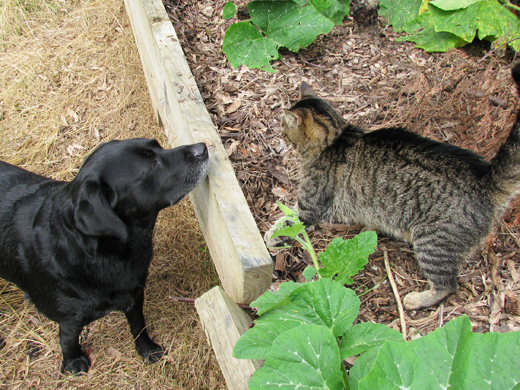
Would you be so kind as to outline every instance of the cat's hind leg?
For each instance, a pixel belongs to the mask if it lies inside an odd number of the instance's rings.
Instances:
[[[412,292],[405,296],[403,302],[405,309],[410,310],[425,308],[438,304],[450,294],[456,291],[458,287],[457,278],[460,265],[463,260],[463,255],[456,254],[456,243],[449,240],[442,240],[442,237],[431,237],[420,239],[414,239],[414,245],[418,263],[422,270],[424,275],[428,279],[431,289],[420,292]]]

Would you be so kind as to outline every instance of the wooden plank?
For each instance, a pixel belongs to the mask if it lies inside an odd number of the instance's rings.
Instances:
[[[161,0],[125,0],[126,7],[131,23],[146,77],[152,102],[165,129],[172,146],[198,142],[205,142],[212,146],[208,178],[191,193],[190,197],[211,255],[225,291],[235,302],[248,303],[255,299],[270,287],[272,272],[272,262],[237,180],[234,171],[215,128],[207,111],[183,52],[172,24],[169,20]]]
[[[248,329],[252,322],[252,318],[233,302],[218,285],[203,295],[195,301],[195,305],[208,339],[213,349],[229,389],[243,390],[247,388],[247,384],[251,376],[257,368],[263,364],[261,360],[235,359],[232,355],[233,347],[240,336]]]

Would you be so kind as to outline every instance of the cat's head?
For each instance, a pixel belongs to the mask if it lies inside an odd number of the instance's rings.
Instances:
[[[318,154],[332,144],[344,128],[346,123],[325,100],[318,97],[310,86],[303,81],[300,87],[300,99],[290,110],[284,110],[282,122],[282,133],[285,140],[293,145],[302,156],[307,155],[314,155]]]

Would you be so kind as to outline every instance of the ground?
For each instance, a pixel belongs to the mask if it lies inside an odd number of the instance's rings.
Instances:
[[[118,0],[84,1],[41,0],[27,1],[7,0],[0,3],[0,159],[58,180],[70,180],[75,176],[82,161],[100,142],[135,137],[158,138],[164,147],[168,147],[167,137],[156,122],[140,60],[123,2]],[[84,349],[89,354],[92,364],[88,375],[77,377],[60,374],[61,355],[56,324],[48,320],[23,298],[23,292],[0,278],[0,389],[221,389],[225,388],[224,380],[193,305],[171,300],[171,296],[198,297],[219,283],[189,200],[180,204],[161,213],[157,222],[154,239],[155,249],[146,290],[145,315],[151,337],[166,349],[168,355],[156,364],[146,364],[136,351],[125,316],[121,313],[113,313],[87,326],[80,338]]]
[[[208,108],[236,170],[238,178],[260,230],[264,233],[279,215],[275,200],[294,205],[298,176],[297,158],[281,138],[279,124],[282,110],[296,101],[301,80],[307,81],[349,121],[370,130],[397,124],[433,138],[462,146],[492,158],[513,123],[518,103],[509,74],[514,58],[500,50],[491,52],[484,43],[443,54],[429,54],[414,48],[412,44],[395,42],[395,35],[381,20],[379,34],[355,32],[349,19],[299,54],[284,52],[282,60],[274,62],[275,74],[243,68],[231,69],[221,49],[223,35],[230,22],[220,19],[225,1],[201,1],[167,0],[165,4]],[[23,2],[8,0],[0,4],[0,159],[60,180],[72,180],[84,157],[99,143],[113,138],[156,137],[166,146],[166,137],[156,124],[139,58],[122,1],[67,1],[55,0]],[[168,349],[168,356],[156,365],[145,364],[135,351],[124,316],[116,312],[88,326],[81,339],[94,364],[86,377],[61,376],[57,327],[24,301],[22,291],[0,279],[0,389],[112,389],[220,389],[226,387],[192,304],[171,301],[169,296],[197,297],[219,283],[188,200],[160,214],[155,235],[155,256],[150,273],[145,311],[152,337]],[[461,270],[460,290],[439,308],[406,313],[407,330],[412,337],[426,333],[460,314],[468,314],[476,331],[507,331],[519,329],[518,303],[520,270],[518,206],[512,205],[490,240],[490,244]],[[388,250],[400,296],[425,284],[413,260],[413,253],[407,244],[381,237],[375,254],[352,286],[363,296],[359,321],[376,321],[399,329],[396,300],[388,284],[383,261],[383,247]],[[300,278],[301,269],[310,261],[298,249],[272,254],[276,261],[273,282]],[[315,246],[322,250],[333,237],[352,237],[361,226],[323,225],[311,235]]]
[[[510,75],[514,55],[504,50],[493,50],[484,42],[444,53],[426,53],[410,43],[396,41],[396,36],[381,18],[378,30],[357,31],[349,19],[299,53],[282,52],[282,60],[272,62],[276,74],[244,68],[232,69],[221,49],[226,26],[238,20],[223,21],[221,14],[225,1],[190,1],[165,0],[165,4],[212,118],[217,127],[260,231],[265,232],[280,215],[276,200],[294,206],[298,181],[298,158],[280,136],[282,109],[288,109],[298,98],[298,88],[302,81],[308,82],[320,97],[327,99],[348,121],[369,130],[392,126],[402,126],[428,137],[472,150],[491,160],[514,123],[518,101]],[[453,318],[465,314],[471,319],[475,332],[520,330],[519,291],[520,246],[517,202],[515,202],[490,238],[489,243],[461,269],[460,290],[439,307],[405,313],[405,319],[410,337],[425,334]],[[363,271],[357,276],[352,287],[361,295],[360,321],[375,321],[399,329],[400,323],[395,298],[388,282],[383,259],[383,248],[387,248],[401,298],[411,290],[420,290],[427,284],[415,263],[411,247],[405,243],[380,236],[378,248]],[[274,262],[273,287],[283,280],[299,280],[302,269],[311,262],[299,248],[272,254]],[[313,231],[313,245],[321,251],[335,237],[352,237],[362,226],[324,225]],[[238,2],[238,19],[248,18],[244,7],[247,1]]]

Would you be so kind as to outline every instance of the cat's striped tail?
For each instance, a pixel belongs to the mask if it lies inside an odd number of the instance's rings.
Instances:
[[[495,205],[503,210],[514,196],[520,193],[520,110],[517,114],[515,123],[507,139],[491,162],[492,166],[489,178],[491,179],[492,199]],[[512,76],[516,85],[517,92],[520,97],[520,62],[512,68]]]

